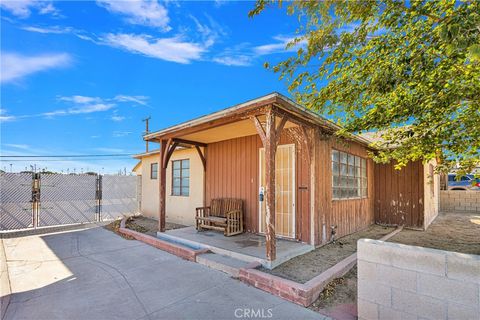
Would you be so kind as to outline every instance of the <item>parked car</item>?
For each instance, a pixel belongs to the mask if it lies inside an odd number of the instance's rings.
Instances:
[[[480,178],[475,178],[474,174],[470,174],[463,176],[458,180],[456,178],[456,174],[448,174],[448,190],[480,190]]]

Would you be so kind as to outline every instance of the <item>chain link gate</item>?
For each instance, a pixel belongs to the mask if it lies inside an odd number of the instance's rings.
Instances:
[[[87,175],[76,175],[33,173],[0,173],[0,231],[92,222],[111,220],[117,217],[137,213],[139,209],[137,177],[133,176]]]

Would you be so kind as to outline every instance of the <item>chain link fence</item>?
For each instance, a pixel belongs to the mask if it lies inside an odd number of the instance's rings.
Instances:
[[[135,176],[93,175],[82,175],[15,173],[0,173],[0,231],[18,230],[32,228],[104,221],[111,220],[121,216],[136,214],[139,210],[141,191],[140,178]]]

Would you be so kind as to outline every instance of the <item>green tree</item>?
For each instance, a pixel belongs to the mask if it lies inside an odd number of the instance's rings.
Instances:
[[[286,3],[288,15],[298,15],[299,25],[296,36],[286,47],[297,48],[296,54],[272,67],[264,64],[289,82],[289,89],[298,102],[321,113],[330,115],[345,128],[338,134],[345,135],[372,131],[382,138],[373,145],[381,150],[372,155],[377,162],[397,161],[399,169],[410,161],[437,159],[437,171],[448,171],[456,162],[460,163],[463,172],[470,171],[480,159],[480,1],[447,1],[443,0],[425,1],[369,1],[298,0]],[[275,3],[282,5],[282,1],[258,0],[249,15],[253,17]]]

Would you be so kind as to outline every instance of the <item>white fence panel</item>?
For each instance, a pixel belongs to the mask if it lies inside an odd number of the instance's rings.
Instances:
[[[102,195],[101,216],[102,220],[114,219],[117,217],[127,215],[132,215],[138,212],[137,187],[137,176],[124,176],[104,175],[102,178]]]
[[[0,230],[11,230],[29,228],[33,227],[32,193],[32,173],[0,173]]]

